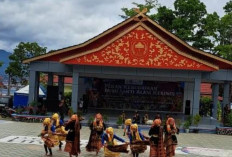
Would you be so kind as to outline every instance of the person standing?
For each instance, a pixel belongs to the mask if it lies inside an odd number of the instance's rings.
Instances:
[[[175,120],[172,118],[168,118],[168,120],[166,122],[166,129],[165,138],[164,142],[166,147],[166,157],[171,157],[175,156],[175,152],[176,146],[178,143],[176,135],[178,132],[178,130],[175,124]]]
[[[55,115],[54,113],[52,117],[53,123],[52,125],[55,127],[55,130],[57,134],[59,141],[59,149],[61,152],[62,148],[62,144],[63,145],[62,141],[65,141],[65,136],[67,133],[65,130],[63,121],[60,119],[59,120],[59,116],[56,112]]]
[[[146,145],[142,145],[137,143],[137,142],[144,141],[144,137],[143,137],[142,133],[139,132],[138,125],[136,124],[132,124],[131,127],[131,132],[129,136],[131,149],[133,156],[134,157],[139,157],[139,153],[143,153],[147,148]]]
[[[66,139],[66,143],[64,151],[69,153],[69,156],[72,157],[72,155],[79,156],[77,155],[81,153],[80,146],[80,132],[81,126],[78,116],[74,114],[74,116],[73,114],[65,127],[65,130],[69,132],[68,133]]]
[[[149,131],[149,136],[151,136],[150,139],[150,157],[165,157],[165,153],[163,139],[163,130],[161,126],[161,120],[159,119],[155,119],[153,122],[153,123]]]
[[[53,136],[55,133],[55,127],[51,125],[51,119],[49,118],[45,118],[43,122],[44,129],[41,132],[41,137],[44,142],[45,155],[48,156],[52,156],[52,147],[56,146],[55,145],[55,143],[58,143],[58,138],[55,140],[53,137]],[[49,155],[48,153],[49,150]]]
[[[78,105],[80,111],[83,111],[83,103],[84,103],[82,98],[81,97]]]
[[[116,140],[120,141],[124,143],[125,143],[125,140],[124,140],[116,135],[115,136],[114,131],[112,127],[108,127],[106,130],[106,134],[105,132],[102,136],[102,145],[104,145],[104,156],[107,157],[119,157],[120,155],[121,154],[117,152],[113,152],[108,149],[107,146],[113,146],[117,145],[117,144]],[[105,142],[106,140],[106,144]]]
[[[104,122],[103,121],[102,116],[99,112],[98,114],[96,114],[94,121],[91,123],[90,128],[91,131],[88,143],[86,147],[86,151],[90,152],[95,151],[97,155],[100,150],[102,146],[101,141],[102,135],[104,131],[106,128],[106,126]]]
[[[140,116],[138,112],[139,111],[136,111],[134,116],[133,119],[133,123],[141,124],[140,123]]]
[[[66,100],[62,99],[59,104],[59,110],[60,118],[63,122],[64,120],[65,106],[65,101]]]
[[[132,120],[130,119],[126,119],[124,125],[124,132],[123,136],[127,135],[128,139],[129,137],[130,131],[131,123],[132,125]]]

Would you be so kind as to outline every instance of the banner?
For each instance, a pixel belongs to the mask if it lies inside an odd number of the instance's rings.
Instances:
[[[182,112],[183,101],[184,93],[184,82],[173,82],[151,81],[144,81],[128,80],[100,79],[96,78],[93,80],[92,100],[93,101],[92,105],[101,108],[106,108],[129,109],[144,110],[163,111],[167,111]]]

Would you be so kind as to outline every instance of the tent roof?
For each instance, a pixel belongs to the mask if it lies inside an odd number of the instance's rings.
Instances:
[[[15,92],[15,93],[22,94],[29,94],[29,85],[26,86],[16,91]],[[39,95],[41,96],[45,96],[45,94],[41,88],[40,86],[39,91]]]

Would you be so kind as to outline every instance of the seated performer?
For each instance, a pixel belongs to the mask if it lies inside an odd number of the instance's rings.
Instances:
[[[147,122],[149,119],[149,117],[147,113],[143,116],[142,123],[143,124],[147,124]]]
[[[146,145],[137,144],[139,143],[137,142],[144,141],[144,137],[143,137],[142,133],[140,133],[138,129],[138,125],[136,124],[132,124],[131,127],[131,133],[129,135],[131,150],[133,154],[133,157],[138,157],[139,155],[139,153],[143,153],[147,148]]]
[[[43,122],[44,129],[43,129],[41,133],[41,137],[44,142],[45,155],[48,156],[52,156],[52,149],[50,148],[54,147],[55,143],[56,142],[57,144],[58,140],[57,138],[57,141],[54,140],[53,135],[54,133],[55,135],[55,129],[51,124],[51,119],[49,118],[45,118]],[[48,151],[49,149],[49,153],[48,155]]]
[[[178,133],[178,130],[175,124],[175,120],[172,118],[168,118],[168,120],[166,122],[166,127],[165,138],[164,143],[166,147],[166,157],[171,157],[175,156],[175,151],[177,143],[178,144],[177,140],[176,133]]]
[[[112,127],[109,127],[106,129],[106,133],[103,134],[102,139],[102,145],[106,146],[104,148],[104,156],[107,157],[118,157],[121,155],[117,152],[113,152],[108,149],[107,146],[113,146],[117,145],[117,143],[115,139],[119,140],[117,141],[126,142],[123,139],[114,134],[113,128]],[[103,143],[106,141],[106,144]]]
[[[152,126],[151,127],[149,131],[149,136],[151,136],[150,139],[150,157],[165,157],[165,153],[163,139],[163,130],[161,126],[161,120],[159,119],[155,119]]]
[[[130,119],[126,119],[125,121],[124,128],[124,132],[123,136],[127,135],[129,138],[131,123],[132,125],[132,120]]]
[[[106,128],[106,127],[103,121],[102,116],[99,112],[98,114],[96,114],[95,118],[91,125],[90,124],[90,129],[91,131],[88,143],[86,147],[86,151],[90,152],[95,151],[97,155],[101,148],[102,147],[101,142],[101,138],[103,133]]]
[[[54,113],[52,117],[53,123],[54,127],[55,125],[56,134],[58,135],[59,141],[59,148],[60,152],[62,150],[61,148],[63,144],[61,141],[65,141],[67,132],[66,133],[64,126],[62,125],[64,125],[63,121],[59,119],[59,116],[56,112],[55,115]]]
[[[72,155],[78,156],[78,153],[79,155],[81,151],[80,148],[80,133],[81,125],[79,121],[79,119],[77,115],[72,115],[70,120],[68,122],[65,128],[68,132],[66,139],[66,143],[64,151],[69,153],[69,156],[72,157]]]

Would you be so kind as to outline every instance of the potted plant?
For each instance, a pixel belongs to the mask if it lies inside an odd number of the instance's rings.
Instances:
[[[201,119],[201,116],[198,114],[196,114],[193,118],[193,124],[195,125],[195,129],[193,131],[194,133],[198,133],[199,132],[198,125]]]
[[[117,124],[119,129],[122,129],[123,120],[121,116],[119,116],[117,122],[116,121]]]
[[[189,128],[191,125],[190,121],[186,120],[183,126],[184,130],[185,128],[185,133],[189,133]]]

